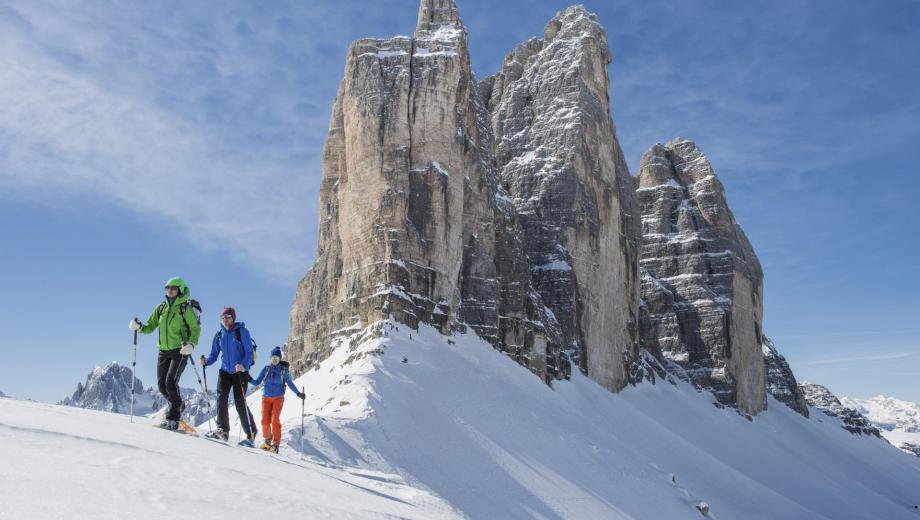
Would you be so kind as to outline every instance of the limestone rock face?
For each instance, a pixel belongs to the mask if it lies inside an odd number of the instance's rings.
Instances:
[[[604,30],[582,6],[573,6],[558,14],[546,26],[543,39],[531,39],[514,48],[505,59],[502,70],[481,84],[482,95],[491,110],[495,160],[501,182],[513,201],[534,286],[560,325],[562,341],[582,371],[605,387],[616,392],[628,382],[627,365],[638,357],[638,249],[639,221],[636,208],[634,179],[629,175],[610,114],[608,66],[611,56]]]
[[[333,108],[324,155],[317,256],[312,268],[299,284],[292,310],[289,346],[296,373],[327,356],[335,334],[390,317],[412,326],[424,321],[446,331],[467,325],[546,380],[567,375],[559,327],[531,283],[514,207],[500,184],[493,166],[490,117],[470,68],[466,33],[453,0],[422,0],[415,36],[357,40],[350,47],[342,81]]]
[[[742,414],[755,415],[766,408],[766,393],[762,328],[762,297],[763,277],[760,264],[745,234],[737,224],[727,204],[723,187],[705,156],[692,141],[677,139],[666,144],[653,146],[641,159],[637,191],[642,223],[642,239],[640,267],[642,275],[641,340],[644,348],[680,365],[696,386],[711,390],[721,404],[736,407]]]
[[[767,392],[774,397],[805,417],[809,416],[808,407],[803,393],[789,365],[783,356],[778,353],[772,340],[764,335],[762,348],[764,357],[765,373]]]
[[[807,404],[821,410],[826,415],[840,418],[842,422],[842,428],[856,435],[869,435],[881,438],[881,432],[863,415],[855,409],[844,406],[836,396],[828,389],[821,385],[807,382],[803,382],[800,386]]]

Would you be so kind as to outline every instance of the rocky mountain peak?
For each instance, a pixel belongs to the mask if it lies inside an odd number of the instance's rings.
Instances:
[[[122,366],[114,361],[104,366],[97,366],[88,374],[84,383],[79,383],[73,395],[63,400],[61,404],[78,407],[95,409],[117,413],[128,413],[131,405],[132,379],[135,393],[140,394],[145,391],[142,382],[134,377],[130,368]]]
[[[844,405],[828,388],[818,384],[803,381],[800,386],[808,405],[812,406],[820,410],[826,415],[840,418],[842,428],[856,435],[867,435],[881,438],[881,432],[870,420],[857,410]]]
[[[665,144],[656,144],[642,157],[638,179],[638,196],[642,219],[642,345],[651,352],[657,353],[683,367],[695,385],[712,391],[720,403],[738,408],[743,413],[753,416],[766,408],[762,321],[763,273],[753,249],[728,207],[724,189],[707,158],[693,141],[675,139]]]
[[[590,12],[581,4],[571,6],[560,12],[548,22],[544,29],[544,44],[548,46],[558,41],[569,41],[585,39],[594,39],[597,44],[597,50],[608,64],[611,60],[611,54],[607,40],[605,31],[598,21],[596,15]]]
[[[442,28],[446,28],[463,29],[462,21],[454,0],[421,0],[419,10],[416,31],[416,35],[428,31],[436,31]]]

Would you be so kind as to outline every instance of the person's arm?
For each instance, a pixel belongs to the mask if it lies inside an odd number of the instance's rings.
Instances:
[[[301,392],[295,385],[291,378],[289,370],[285,370],[285,381],[290,389],[294,392],[294,394],[303,399],[303,396]]]
[[[160,311],[161,305],[157,305],[150,315],[147,321],[139,330],[139,332],[145,334],[149,334],[153,332],[158,327],[158,323],[160,316]]]
[[[213,364],[216,360],[220,351],[220,343],[219,339],[221,335],[220,333],[216,333],[214,337],[210,354],[206,362],[205,366],[209,366]]]
[[[254,387],[256,387],[261,384],[266,375],[268,370],[268,366],[267,366],[263,368],[258,377],[252,380],[251,383]]]
[[[243,344],[244,354],[241,363],[244,369],[248,371],[253,362],[253,351],[251,337],[249,331],[245,327],[241,327],[240,330],[241,335],[240,336]]]

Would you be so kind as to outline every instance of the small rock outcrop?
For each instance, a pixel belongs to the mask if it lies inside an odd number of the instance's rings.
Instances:
[[[808,404],[822,411],[825,415],[840,418],[842,422],[842,428],[854,434],[861,435],[867,435],[881,438],[881,431],[871,423],[871,421],[855,409],[844,406],[836,396],[828,389],[822,385],[806,382],[802,382],[800,386]]]
[[[747,238],[727,205],[724,189],[707,158],[691,140],[678,139],[653,146],[641,159],[637,192],[642,221],[642,244],[640,270],[642,275],[641,340],[643,348],[681,366],[695,386],[711,390],[720,404],[736,407],[742,414],[755,415],[766,408],[766,389],[763,350],[762,317],[763,276],[760,264]]]
[[[805,417],[809,416],[808,407],[803,393],[789,365],[784,357],[778,353],[772,340],[764,334],[763,350],[767,391],[771,395]]]
[[[609,390],[617,391],[627,384],[627,367],[638,355],[638,224],[634,180],[630,175],[610,116],[608,64],[612,61],[606,35],[595,16],[580,6],[572,6],[556,15],[544,28],[544,39],[529,39],[507,54],[502,69],[480,87],[491,111],[496,166],[500,171],[500,179],[515,206],[534,286],[561,326],[562,340],[583,372]]]

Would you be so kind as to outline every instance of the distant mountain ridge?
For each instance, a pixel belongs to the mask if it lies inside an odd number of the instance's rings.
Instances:
[[[115,361],[106,365],[94,368],[87,376],[84,382],[78,383],[74,393],[57,403],[63,405],[129,415],[131,410],[132,372],[129,367],[122,366]],[[134,376],[134,389],[135,393],[134,414],[140,416],[159,416],[163,414],[168,403],[158,390],[151,387],[146,388],[141,380]],[[192,424],[198,424],[208,419],[207,402],[202,392],[187,388],[179,388],[187,407],[182,416],[184,420]],[[213,411],[217,395],[210,390]]]
[[[844,398],[840,400],[843,405],[854,409],[869,419],[881,431],[881,435],[894,445],[906,452],[920,457],[920,404],[882,395],[879,395],[868,399]]]

